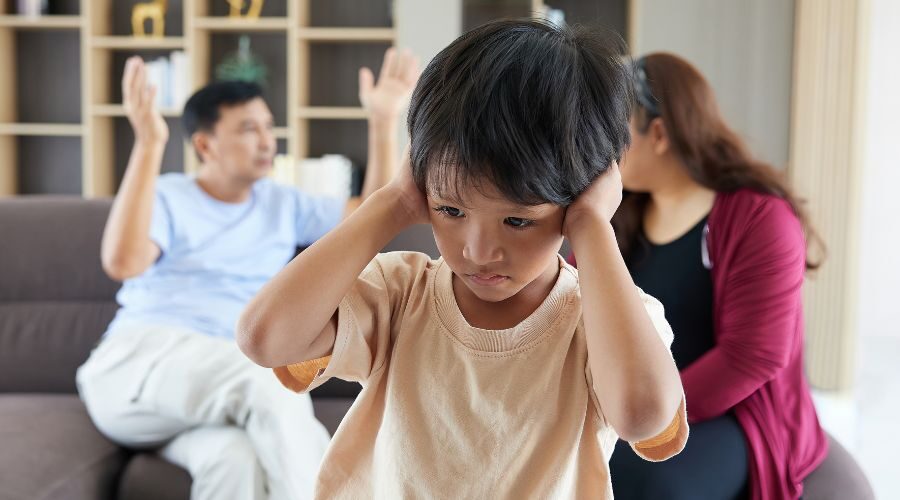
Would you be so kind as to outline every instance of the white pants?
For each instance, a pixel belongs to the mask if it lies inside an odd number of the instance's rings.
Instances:
[[[257,499],[290,500],[311,498],[320,463],[329,442],[327,431],[315,418],[309,396],[293,394],[282,386],[270,370],[257,366],[245,357],[233,342],[174,327],[147,326],[117,333],[103,341],[76,374],[78,390],[96,426],[109,438],[127,447],[158,450],[164,458],[187,469],[193,478],[191,497],[195,500],[220,499]]]

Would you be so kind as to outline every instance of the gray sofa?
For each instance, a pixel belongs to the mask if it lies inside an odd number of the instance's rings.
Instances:
[[[29,197],[0,200],[0,500],[188,499],[191,480],[187,472],[149,453],[123,449],[103,437],[94,427],[75,392],[74,371],[86,359],[118,307],[113,299],[118,285],[104,276],[98,259],[101,235],[111,202],[63,197]],[[829,459],[806,480],[805,500],[864,500],[875,498],[867,480],[850,455],[833,440]],[[333,433],[357,393],[359,386],[332,380],[312,393],[316,415]],[[410,242],[397,241],[400,247]]]
[[[74,372],[87,358],[117,309],[114,297],[119,285],[105,277],[99,259],[101,234],[110,206],[109,200],[84,200],[77,197],[45,197],[0,199],[0,500],[188,499],[191,481],[187,472],[149,453],[122,449],[96,431],[75,391]],[[359,389],[353,384],[333,380],[313,393],[315,414],[333,433]]]

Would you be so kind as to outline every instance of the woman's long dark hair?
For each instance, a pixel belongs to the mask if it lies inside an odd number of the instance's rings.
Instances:
[[[807,242],[806,269],[815,270],[821,263],[821,258],[810,257],[810,250],[814,245],[824,257],[824,244],[812,225],[802,200],[795,195],[780,173],[770,165],[754,158],[738,135],[727,126],[721,115],[711,87],[699,71],[686,61],[672,54],[656,53],[646,56],[637,62],[635,119],[639,132],[646,132],[653,118],[661,118],[675,153],[685,165],[690,176],[697,183],[717,192],[729,192],[744,188],[779,197],[787,201],[801,222]],[[643,214],[649,199],[649,193],[626,193],[613,221],[622,254],[628,259],[642,225]]]

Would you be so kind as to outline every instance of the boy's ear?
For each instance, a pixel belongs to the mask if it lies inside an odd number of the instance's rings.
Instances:
[[[669,137],[664,123],[661,117],[652,118],[648,132],[652,141],[654,152],[659,155],[662,155],[669,151],[670,145]]]

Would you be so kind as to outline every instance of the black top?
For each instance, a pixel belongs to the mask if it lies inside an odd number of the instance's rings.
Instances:
[[[665,308],[665,315],[674,332],[672,351],[678,369],[682,370],[715,346],[713,331],[712,310],[713,295],[710,271],[704,267],[701,248],[704,228],[708,220],[706,217],[682,236],[669,243],[658,245],[649,242],[641,230],[627,263],[633,279],[637,286],[660,301]]]

